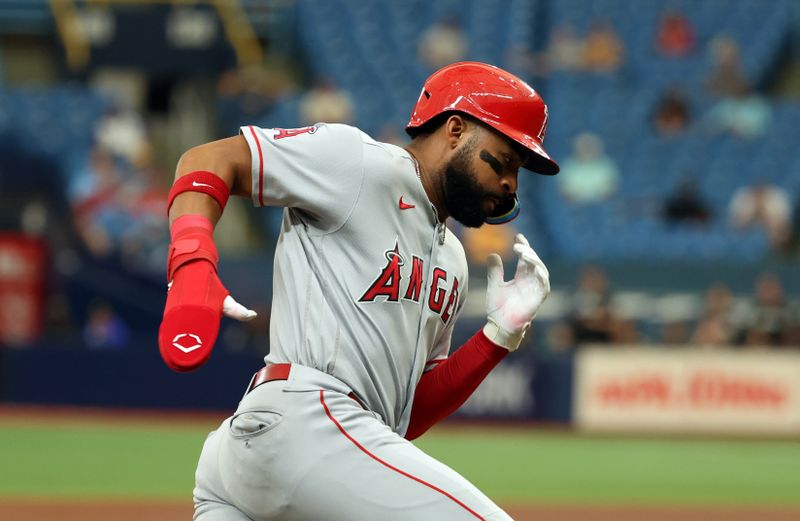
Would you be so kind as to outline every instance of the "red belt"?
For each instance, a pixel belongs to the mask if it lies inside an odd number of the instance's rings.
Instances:
[[[286,363],[284,364],[271,364],[267,365],[256,372],[246,393],[248,393],[260,385],[271,381],[280,380],[287,380],[290,374],[291,364]]]
[[[280,363],[278,364],[269,364],[257,371],[254,375],[246,394],[250,392],[259,386],[265,383],[278,380],[287,380],[289,376],[292,364],[288,363]],[[355,393],[351,392],[347,395],[359,404],[363,409],[368,410],[364,403],[359,399]]]

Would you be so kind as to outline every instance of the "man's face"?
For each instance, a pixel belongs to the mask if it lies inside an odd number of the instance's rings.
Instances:
[[[476,127],[445,167],[445,204],[450,215],[459,222],[468,227],[480,227],[488,216],[496,215],[498,207],[510,205],[517,188],[517,176],[519,167],[523,164],[525,157],[504,138],[494,132]]]

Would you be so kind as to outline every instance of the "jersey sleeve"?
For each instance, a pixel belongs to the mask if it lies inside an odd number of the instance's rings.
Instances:
[[[305,221],[324,231],[335,231],[347,221],[359,194],[363,177],[363,152],[361,134],[358,129],[346,125],[320,123],[313,126],[295,129],[260,128],[253,126],[240,127],[240,133],[247,141],[251,154],[252,199],[255,206],[280,206],[299,210],[303,215]]]

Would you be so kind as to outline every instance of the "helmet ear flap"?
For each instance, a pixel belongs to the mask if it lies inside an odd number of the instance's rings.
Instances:
[[[496,210],[494,215],[486,217],[485,223],[492,225],[497,225],[504,224],[513,220],[520,214],[520,205],[518,195],[514,194],[513,199],[507,204],[499,206]]]

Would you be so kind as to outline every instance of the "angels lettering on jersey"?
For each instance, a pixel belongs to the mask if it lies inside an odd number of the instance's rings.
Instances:
[[[418,303],[424,296],[423,288],[425,268],[423,259],[414,255],[409,266],[401,252],[396,240],[393,248],[384,252],[386,264],[358,301],[361,303],[374,302],[379,299],[385,302],[399,302],[402,294],[402,299]],[[448,323],[458,306],[459,292],[459,282],[457,277],[450,277],[447,270],[436,265],[433,270],[429,287],[427,303],[429,309],[439,315],[444,324]]]

